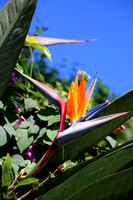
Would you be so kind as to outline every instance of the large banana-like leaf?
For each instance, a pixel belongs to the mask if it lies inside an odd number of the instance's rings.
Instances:
[[[92,184],[87,185],[87,186],[73,194],[71,197],[66,199],[68,200],[79,200],[77,199],[92,200],[96,199],[99,200],[119,200],[117,199],[124,200],[132,200],[133,198],[133,168],[129,168],[129,169],[121,171],[121,172],[108,176]]]
[[[10,0],[3,8],[0,12],[0,98],[1,98],[4,92],[9,81],[14,68],[21,50],[30,25],[37,1],[38,0]]]
[[[40,188],[38,192],[36,191],[28,198],[31,199],[31,200],[40,196],[44,195],[43,197],[38,199],[45,199],[49,200],[54,199],[66,199],[73,194],[78,191],[87,186],[112,174],[122,170],[123,169],[124,169],[133,162],[132,151],[133,153],[133,141],[131,141],[114,149],[102,156],[97,157],[93,159],[82,163],[72,168],[52,179],[51,179],[44,184],[42,188]]]
[[[103,126],[98,129],[91,132],[91,133],[68,144],[64,145],[63,149],[59,149],[57,153],[54,156],[49,163],[49,164],[48,168],[57,164],[58,165],[64,161],[71,159],[73,161],[77,160],[79,157],[83,156],[86,151],[87,151],[103,139],[107,136],[111,134],[117,128],[126,121],[133,116],[133,90],[132,90],[120,97],[110,104],[100,112],[102,114],[97,115],[96,118],[100,116],[102,116],[114,113],[118,113],[127,111],[131,112],[126,116],[122,117],[121,119],[117,119]]]

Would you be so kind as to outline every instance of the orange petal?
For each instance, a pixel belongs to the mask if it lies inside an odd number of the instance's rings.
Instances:
[[[72,113],[74,110],[74,106],[73,97],[74,83],[72,82],[68,95],[66,106],[67,106],[67,114],[71,120],[72,117]]]
[[[77,119],[78,115],[78,79],[79,75],[77,74],[74,85],[74,89],[73,92],[74,90],[73,97],[74,107],[74,111],[73,120],[75,121]]]
[[[95,79],[93,84],[91,83],[92,84],[90,93],[89,94],[86,100],[84,110],[83,115],[85,115],[89,102],[93,92],[97,79]],[[92,80],[92,82],[93,82],[93,81]]]
[[[83,113],[85,105],[86,92],[85,91],[85,82],[84,73],[82,73],[81,78],[81,79],[78,91],[78,120],[82,115],[83,117]]]

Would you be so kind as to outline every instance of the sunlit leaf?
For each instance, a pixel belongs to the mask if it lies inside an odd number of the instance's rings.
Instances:
[[[35,8],[37,0],[33,0],[27,1],[29,0],[24,0],[18,1],[10,0],[3,8],[0,12],[0,78],[0,98],[1,98],[11,77],[12,73],[17,61],[19,55],[24,43],[25,38],[27,34]]]

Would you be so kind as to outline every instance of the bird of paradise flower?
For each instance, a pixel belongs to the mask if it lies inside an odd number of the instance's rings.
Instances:
[[[51,145],[39,162],[38,162],[36,166],[29,175],[31,176],[35,176],[46,164],[59,148],[65,144],[70,142],[85,135],[89,132],[93,130],[95,130],[104,125],[110,121],[114,120],[114,119],[122,117],[128,114],[128,112],[119,113],[105,116],[91,120],[85,121],[87,117],[88,118],[90,119],[92,117],[103,108],[108,104],[110,103],[108,100],[101,104],[93,108],[86,112],[92,93],[96,83],[96,78],[94,78],[92,82],[90,84],[87,90],[85,88],[85,80],[84,75],[82,72],[80,84],[78,84],[78,80],[79,76],[78,73],[75,80],[75,84],[74,82],[72,83],[69,91],[67,100],[66,105],[64,101],[64,100],[59,97],[56,91],[43,84],[38,81],[35,80],[16,69],[16,70],[33,84],[37,89],[40,92],[49,100],[58,107],[60,108],[61,112],[59,131]],[[64,129],[65,120],[66,116],[66,112],[69,117],[72,125],[69,128],[65,130]]]

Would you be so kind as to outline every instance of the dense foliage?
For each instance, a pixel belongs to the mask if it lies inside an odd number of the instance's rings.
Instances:
[[[14,20],[11,19],[9,24],[5,23],[4,33],[0,28],[1,43],[0,48],[0,77],[2,77],[0,81],[1,92],[0,109],[0,169],[1,173],[0,182],[1,199],[91,199],[132,199],[133,193],[133,156],[133,122],[132,118],[133,112],[133,90],[130,91],[118,98],[111,100],[116,94],[110,94],[108,86],[103,85],[102,80],[98,80],[97,84],[87,110],[88,110],[99,104],[104,103],[107,99],[112,102],[106,106],[97,113],[93,118],[96,123],[86,134],[61,146],[45,166],[39,172],[35,177],[28,175],[38,166],[38,162],[49,148],[57,135],[60,125],[60,109],[56,106],[38,91],[38,87],[33,86],[32,81],[30,82],[22,76],[22,72],[26,75],[35,79],[56,91],[60,98],[66,102],[70,86],[71,80],[61,80],[58,75],[58,71],[51,69],[45,61],[47,58],[51,58],[50,53],[46,47],[41,44],[38,44],[36,38],[30,38],[25,30],[25,26],[30,23],[35,7],[36,1],[15,1],[18,9],[16,9],[14,1],[10,0],[8,4],[5,6],[0,14],[0,23],[4,25],[4,21],[7,15],[13,14],[8,11],[14,9]],[[64,128],[67,132],[71,126],[68,114],[65,119],[65,124]],[[14,33],[18,26],[22,30],[18,42]],[[39,54],[33,58],[33,50],[35,47],[45,54]],[[97,120],[101,120],[100,116],[104,116],[108,121],[97,124]],[[90,83],[90,78],[88,74],[84,72],[86,84]],[[121,113],[126,113],[126,114],[114,117],[110,114]],[[14,49],[15,57],[9,56],[11,49]],[[19,17],[24,17],[24,20],[17,22]],[[119,126],[121,131],[116,133],[114,132]],[[85,123],[91,123],[91,119],[87,119]],[[20,72],[12,71],[16,67]],[[10,63],[8,68],[4,67]],[[24,12],[26,7],[28,12]],[[83,70],[79,70],[80,75]],[[81,133],[84,133],[84,128]]]

